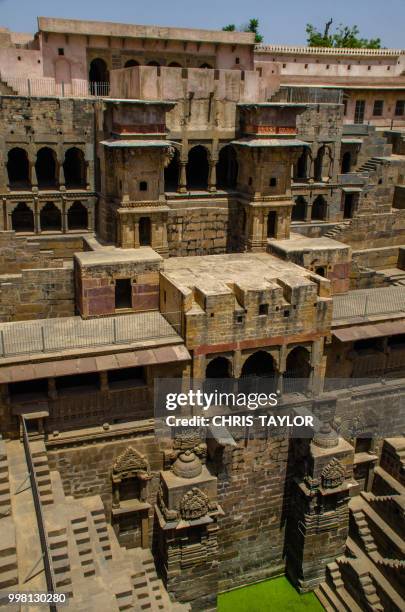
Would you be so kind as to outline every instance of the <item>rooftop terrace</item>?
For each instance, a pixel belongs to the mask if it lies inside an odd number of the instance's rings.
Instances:
[[[310,281],[310,272],[303,268],[287,261],[283,261],[276,257],[267,253],[238,253],[218,255],[198,256],[183,258],[171,258],[164,261],[163,272],[176,286],[186,289],[195,286],[208,293],[232,293],[230,286],[236,282],[239,287],[257,291],[263,289],[267,289],[281,278],[294,286],[309,285],[314,285],[314,281]]]

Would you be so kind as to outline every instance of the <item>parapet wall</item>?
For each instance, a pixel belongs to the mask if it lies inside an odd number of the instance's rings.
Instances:
[[[114,98],[125,98],[155,100],[178,100],[192,97],[197,99],[215,97],[215,99],[226,100],[237,102],[262,102],[267,100],[276,88],[276,84],[267,79],[262,79],[257,71],[249,70],[244,71],[230,70],[213,70],[193,68],[158,67],[152,66],[138,66],[110,71],[111,84],[110,95]]]

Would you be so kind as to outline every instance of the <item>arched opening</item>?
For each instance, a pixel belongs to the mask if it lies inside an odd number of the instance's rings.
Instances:
[[[275,373],[274,361],[271,355],[265,351],[260,350],[254,353],[244,362],[241,373],[241,377],[273,377]]]
[[[40,221],[41,231],[61,231],[62,227],[62,219],[60,210],[56,206],[53,202],[47,202],[42,208],[40,212]]]
[[[140,246],[151,246],[151,221],[149,217],[141,217],[139,220],[139,240]]]
[[[306,179],[308,176],[308,151],[305,147],[304,149],[297,161],[295,171],[295,178],[298,179]]]
[[[66,150],[63,166],[65,179],[66,188],[81,188],[86,186],[85,169],[85,163],[83,151],[75,147]]]
[[[32,210],[28,206],[25,202],[20,202],[14,209],[11,215],[12,229],[16,232],[34,232],[34,215]]]
[[[172,158],[167,166],[164,170],[165,191],[177,191],[178,186],[180,166],[179,161],[179,153],[177,149],[175,149],[174,154]]]
[[[271,211],[268,213],[267,220],[267,238],[273,238],[276,236],[277,226],[277,215],[276,211]]]
[[[124,68],[140,66],[139,62],[133,59],[129,59],[131,60],[127,60],[124,65]]]
[[[323,145],[318,151],[314,164],[314,180],[320,182],[322,182],[323,178],[323,169],[325,153],[325,148]]]
[[[90,64],[89,75],[89,81],[92,83],[109,83],[109,74],[106,62],[102,58],[97,58],[92,60]]]
[[[235,149],[231,145],[227,145],[220,150],[216,171],[217,169],[217,186],[222,189],[235,189],[237,181],[238,171],[238,164]]]
[[[200,65],[200,68],[205,69],[213,69],[213,66],[208,63],[204,63]]]
[[[254,392],[262,392],[266,393],[273,392],[276,387],[276,371],[274,361],[271,355],[265,351],[259,350],[251,355],[245,362],[242,368],[239,387],[239,391],[246,394]]]
[[[17,147],[10,150],[8,154],[7,168],[9,184],[10,188],[19,189],[30,187],[29,168],[29,164],[27,152],[21,148]]]
[[[324,266],[317,266],[315,269],[315,273],[318,275],[326,278],[326,270]]]
[[[187,175],[187,186],[189,190],[207,190],[208,186],[208,174],[209,172],[208,157],[206,148],[200,145],[197,145],[190,149],[188,154]]]
[[[67,214],[68,228],[70,230],[80,230],[84,229],[87,230],[88,226],[88,213],[87,208],[79,201],[75,201],[69,209]]]
[[[153,60],[147,63],[148,66],[153,66],[158,67],[161,65],[156,61]]]
[[[314,201],[312,206],[311,217],[312,220],[325,220],[326,218],[327,205],[325,200],[323,196],[319,195]]]
[[[292,215],[291,217],[292,221],[304,221],[306,217],[307,202],[303,196],[298,196],[296,199],[295,203],[292,210]]]
[[[57,188],[56,168],[57,168],[55,151],[48,147],[42,147],[37,153],[35,168],[37,177],[38,185],[39,189],[53,188]]]
[[[351,170],[351,154],[348,150],[343,154],[342,158],[341,169],[341,173],[349,173]]]
[[[310,358],[308,350],[303,347],[296,347],[288,354],[286,362],[286,370],[284,374],[284,391],[289,392],[301,392],[306,390],[308,386],[308,379],[311,373]]]
[[[175,67],[180,68],[182,67],[180,63],[176,62],[170,62],[168,65],[168,67]]]
[[[206,379],[204,382],[204,391],[208,393],[217,391],[225,393],[231,392],[233,390],[234,380],[232,377],[232,368],[231,363],[226,357],[219,356],[210,361],[206,368],[206,374],[205,372]]]
[[[102,58],[97,58],[92,60],[90,64],[89,74],[90,90],[91,95],[108,95],[109,91],[109,73],[106,62]]]
[[[231,378],[231,364],[229,360],[225,357],[219,356],[210,361],[206,368],[206,378]]]

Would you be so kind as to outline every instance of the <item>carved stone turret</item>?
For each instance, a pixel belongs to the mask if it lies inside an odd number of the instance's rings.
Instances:
[[[191,601],[198,607],[205,609],[216,606],[213,596],[216,592],[218,579],[217,520],[222,511],[217,502],[217,478],[211,475],[205,464],[206,446],[197,433],[192,431],[177,433],[173,443],[173,449],[166,453],[165,461],[168,468],[160,473],[160,486],[155,510],[158,520],[158,542],[161,570],[168,588],[179,601]]]
[[[296,477],[293,484],[291,510],[289,519],[287,571],[300,591],[312,590],[323,578],[325,565],[343,553],[348,532],[348,503],[351,488],[356,484],[353,478],[353,465],[354,449],[350,444],[338,436],[328,423],[322,423],[309,448],[309,453],[302,463],[301,476]]]

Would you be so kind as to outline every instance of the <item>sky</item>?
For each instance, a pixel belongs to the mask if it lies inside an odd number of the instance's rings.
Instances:
[[[260,30],[267,44],[306,44],[305,26],[309,22],[322,29],[326,21],[333,17],[334,24],[357,25],[363,38],[380,37],[384,47],[405,48],[405,0],[308,0],[124,0],[0,0],[0,25],[19,32],[35,32],[37,28],[36,16],[43,16],[110,21],[140,24],[215,29],[221,29],[225,24],[234,23],[238,26],[247,22],[251,18],[259,18]]]

